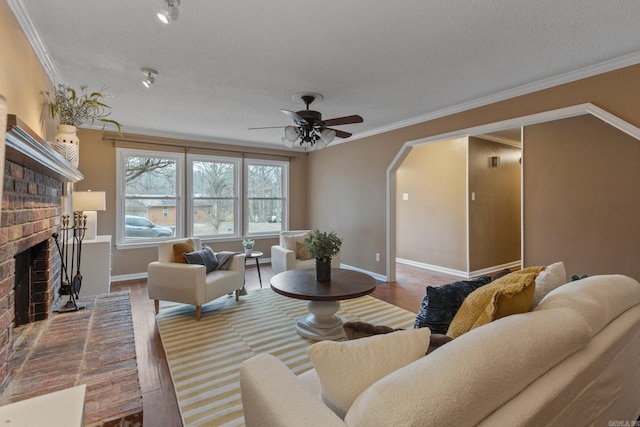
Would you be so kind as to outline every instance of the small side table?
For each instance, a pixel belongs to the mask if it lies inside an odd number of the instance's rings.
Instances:
[[[263,252],[256,251],[252,251],[250,255],[245,255],[245,267],[247,258],[254,258],[256,261],[256,265],[259,278],[260,286],[261,289],[262,287],[261,275],[260,271],[259,262],[259,258],[263,256]]]

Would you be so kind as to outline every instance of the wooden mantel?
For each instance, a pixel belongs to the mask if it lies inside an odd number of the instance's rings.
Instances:
[[[83,179],[84,175],[70,163],[65,159],[15,115],[9,114],[7,117],[7,127],[5,139],[6,145],[6,159],[59,179],[64,182],[77,182]]]

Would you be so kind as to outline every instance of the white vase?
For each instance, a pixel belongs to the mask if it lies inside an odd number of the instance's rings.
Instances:
[[[62,124],[58,126],[58,132],[55,137],[55,141],[51,143],[54,149],[75,167],[77,168],[79,164],[79,139],[76,133],[76,126]]]
[[[245,257],[250,257],[252,253],[252,248],[245,248]]]

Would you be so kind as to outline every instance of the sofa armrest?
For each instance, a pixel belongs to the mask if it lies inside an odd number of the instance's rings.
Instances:
[[[163,263],[155,261],[148,264],[148,293],[150,299],[165,300],[196,305],[201,305],[205,303],[205,266],[201,265],[176,263]]]
[[[296,268],[296,259],[295,252],[287,249],[282,246],[275,245],[271,247],[271,262],[273,271],[275,274],[286,271],[291,270]]]
[[[240,385],[244,414],[245,425],[248,427],[261,426],[297,427],[301,426],[310,427],[347,427],[344,422],[316,396],[301,383],[293,372],[277,358],[270,354],[262,353],[251,358],[241,364],[240,375]]]

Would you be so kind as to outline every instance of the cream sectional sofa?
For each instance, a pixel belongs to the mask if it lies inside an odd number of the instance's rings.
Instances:
[[[602,275],[568,283],[552,291],[530,312],[508,316],[471,330],[434,351],[382,377],[360,393],[341,419],[321,398],[321,381],[315,369],[297,376],[275,357],[268,354],[257,355],[245,362],[241,369],[241,388],[246,426],[436,426],[451,425],[520,426],[613,425],[609,422],[634,422],[640,414],[640,282],[622,275]],[[368,370],[375,355],[359,362]]]

